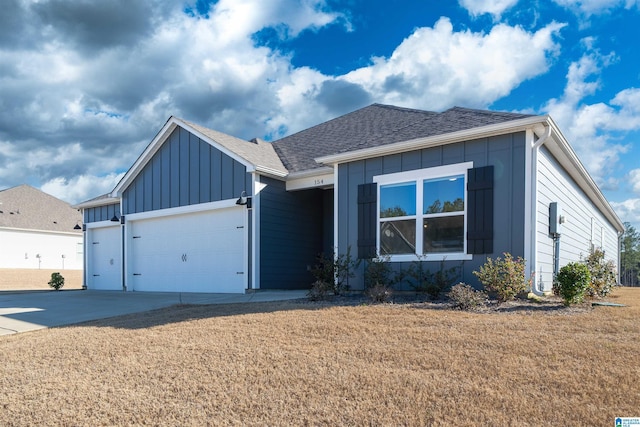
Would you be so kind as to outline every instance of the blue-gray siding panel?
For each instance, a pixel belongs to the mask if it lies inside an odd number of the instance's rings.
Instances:
[[[180,137],[179,142],[179,163],[180,167],[179,172],[179,187],[180,195],[179,193],[180,206],[189,205],[189,179],[190,175],[189,166],[190,166],[189,159],[189,132],[183,129],[180,129],[179,134]]]
[[[236,198],[244,191],[251,196],[251,174],[246,172],[245,166],[183,129],[177,128],[124,192],[123,197],[123,211],[128,214]]]
[[[260,193],[260,288],[265,289],[308,289],[314,279],[308,269],[314,265],[317,255],[325,250],[324,245],[328,244],[332,246],[332,238],[330,241],[324,228],[332,223],[325,218],[325,213],[330,210],[332,216],[332,207],[327,207],[324,203],[332,203],[332,194],[328,195],[322,190],[311,190],[287,192],[284,183],[273,179],[262,177],[262,183],[267,185]]]
[[[168,142],[170,145],[170,167],[169,171],[170,175],[171,183],[169,187],[170,207],[176,207],[180,206],[180,148],[179,142],[180,140],[178,131],[174,131],[171,136]],[[163,187],[164,190],[167,187]]]
[[[85,209],[83,215],[83,219],[84,223],[89,223],[103,221],[108,221],[112,219],[114,215],[120,219],[120,205],[116,203],[117,204],[112,204],[93,208],[89,208]]]
[[[166,189],[170,188],[171,183],[170,176],[170,167],[171,157],[170,144],[168,141],[161,149],[159,154],[160,162],[160,172],[161,174],[160,185],[155,187],[159,195],[160,201],[160,205],[159,209],[163,209],[171,207],[171,201],[168,192],[165,192],[163,195],[162,189]]]
[[[473,161],[475,167],[494,165],[495,172],[494,191],[494,254],[474,255],[472,260],[464,261],[446,261],[443,268],[461,267],[460,280],[477,286],[478,282],[472,272],[485,262],[487,256],[497,257],[508,251],[515,256],[524,256],[524,252],[525,140],[525,132],[511,134],[474,140],[395,155],[363,160],[340,165],[338,171],[338,205],[340,222],[338,228],[338,249],[340,253],[345,253],[348,247],[357,248],[357,189],[359,184],[370,183],[376,175],[420,169],[451,164]],[[355,289],[363,289],[363,264],[350,284]],[[424,267],[434,272],[440,268],[440,262],[428,262]],[[408,263],[396,263],[393,268],[409,268]],[[400,288],[409,289],[408,283],[404,283]]]

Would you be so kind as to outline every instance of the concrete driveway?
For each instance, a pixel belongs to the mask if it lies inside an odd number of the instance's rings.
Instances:
[[[0,335],[5,335],[71,324],[152,310],[179,304],[218,304],[259,302],[297,299],[306,297],[306,291],[261,291],[244,294],[221,294],[130,292],[114,291],[70,290],[68,291],[0,292]]]

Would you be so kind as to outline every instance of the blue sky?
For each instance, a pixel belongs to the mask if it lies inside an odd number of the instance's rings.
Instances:
[[[275,139],[375,102],[434,111],[460,106],[551,115],[622,220],[640,227],[640,130],[640,0],[452,0],[448,1],[310,0],[230,0],[187,2],[174,1],[4,0],[0,26],[0,188],[28,183],[72,203],[108,192],[172,114],[238,137]]]

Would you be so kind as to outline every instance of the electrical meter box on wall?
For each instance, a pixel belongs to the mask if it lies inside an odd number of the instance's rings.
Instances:
[[[564,222],[564,218],[561,207],[557,202],[552,202],[549,206],[549,234],[555,237],[561,235],[562,231],[562,225]]]

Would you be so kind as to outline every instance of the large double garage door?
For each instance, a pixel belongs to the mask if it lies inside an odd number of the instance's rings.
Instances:
[[[129,221],[127,237],[129,244],[128,289],[136,291],[203,292],[228,292],[233,293],[244,292],[247,280],[246,266],[244,206],[209,211],[148,219]]]
[[[245,218],[246,209],[242,206],[208,211],[142,219],[136,219],[135,215],[127,216],[125,237],[126,283],[128,291],[243,293],[247,286],[247,262]],[[93,230],[92,235],[101,239],[91,249],[96,260],[101,259],[95,266],[96,273],[88,274],[91,289],[122,289],[121,280],[114,270],[122,271],[118,257],[110,254],[121,252],[117,246],[109,243],[115,238],[121,243],[119,226]],[[110,249],[109,254],[99,254]]]

